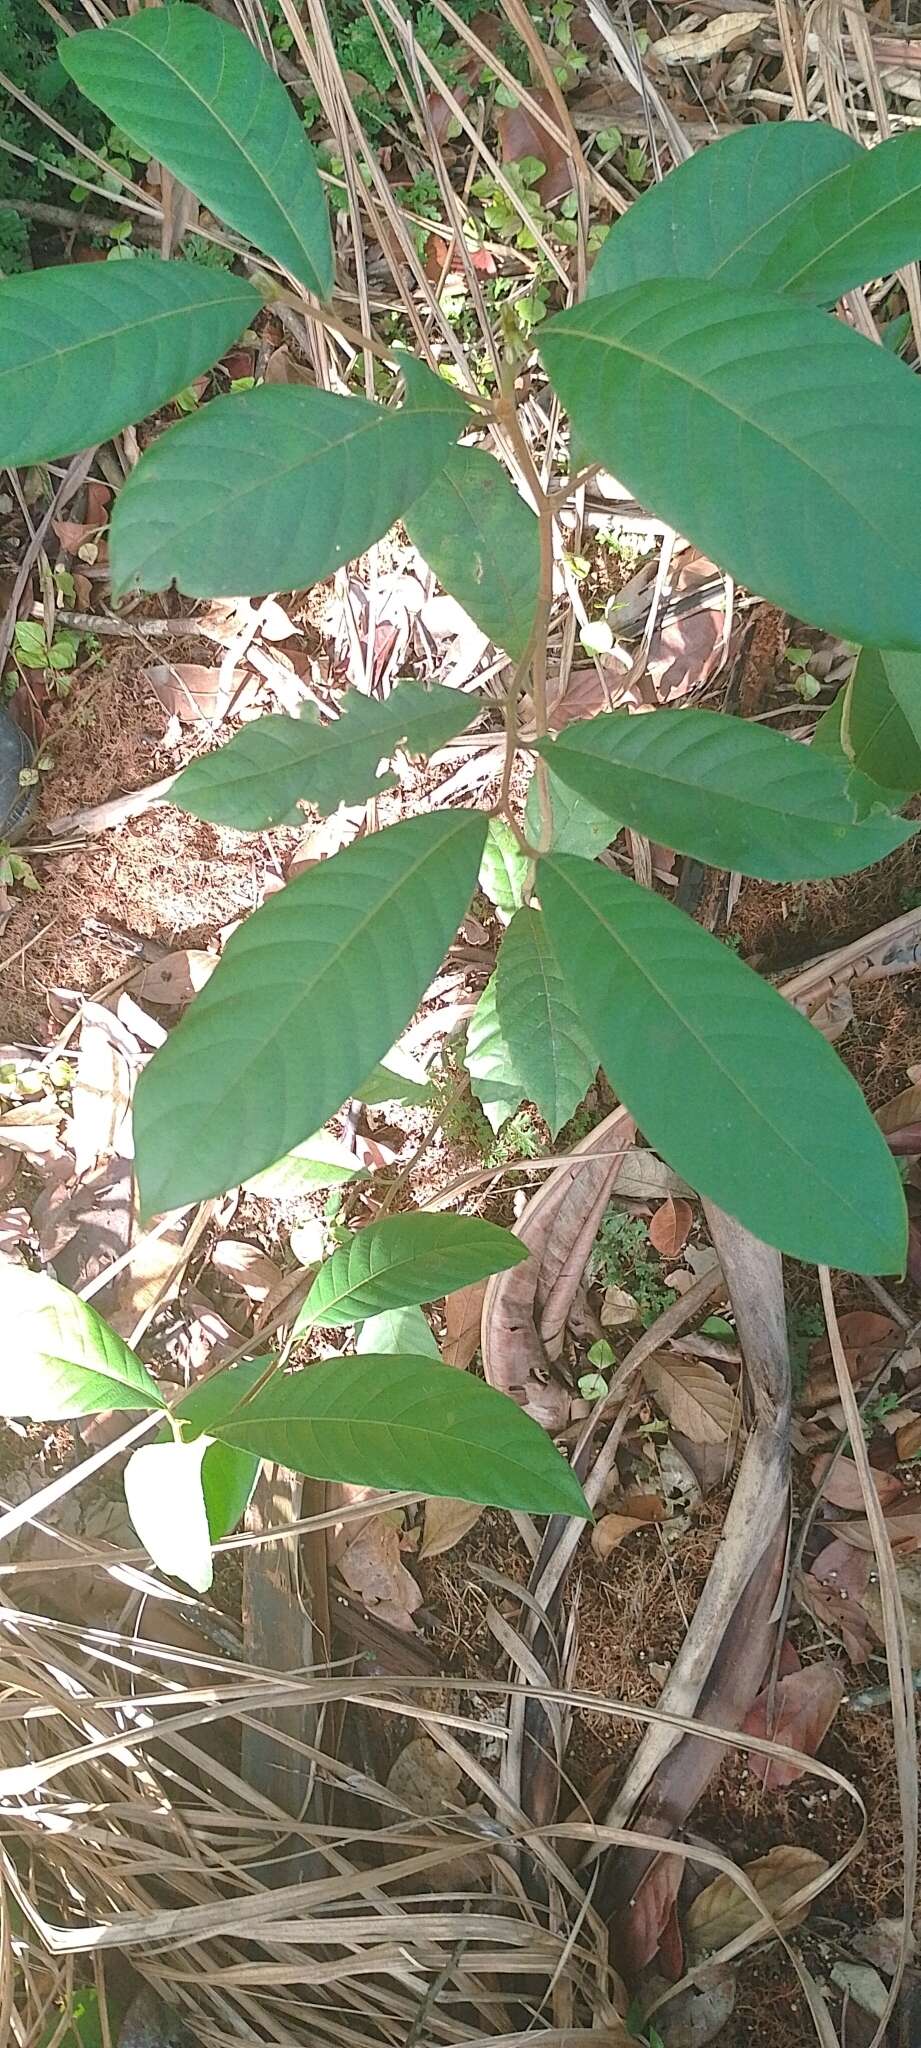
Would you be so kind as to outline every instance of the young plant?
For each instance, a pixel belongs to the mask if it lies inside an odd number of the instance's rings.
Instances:
[[[519,863],[505,861],[510,925],[470,1040],[474,1079],[495,1114],[527,1097],[558,1130],[599,1063],[656,1148],[686,1180],[788,1254],[867,1272],[900,1272],[906,1252],[905,1197],[885,1140],[832,1048],[778,993],[674,906],[593,858],[626,825],[688,855],[770,881],[846,874],[878,860],[915,832],[896,809],[921,782],[921,537],[915,502],[921,458],[921,386],[905,364],[827,310],[843,293],[921,254],[921,135],[906,133],[868,153],[834,129],[791,122],[746,129],[712,145],[643,196],[605,238],[583,302],[542,322],[538,353],[584,460],[605,464],[657,515],[776,606],[864,647],[842,713],[811,749],[743,720],[692,709],[609,713],[548,737],[546,664],[556,515],[566,493],[541,486],[518,415],[514,350],[494,400],[463,394],[411,356],[390,358],[403,403],[379,403],[308,387],[263,387],[212,400],[153,440],[119,494],[109,534],[113,589],[259,595],[324,579],[401,520],[436,574],[509,658],[502,818]],[[386,360],[374,336],[352,336],[335,307],[332,247],[323,189],[292,103],[245,37],[201,8],[179,4],[143,10],[62,42],[64,69],[127,138],[164,165],[267,261],[244,255],[254,279],[148,260],[44,270],[0,284],[0,464],[40,462],[102,440],[160,407],[212,365],[274,292]],[[450,945],[482,870],[488,820],[472,810],[408,818],[350,846],[271,897],[230,940],[218,970],[140,1077],[135,1124],[141,1202],[147,1216],[214,1195],[272,1167],[328,1121],[399,1038]],[[212,1384],[172,1419],[175,1444],[149,1447],[193,1463],[184,1433],[194,1420],[217,1441],[338,1477],[463,1492],[439,1418],[499,1398],[457,1376],[411,1358],[381,1370],[366,1356],[252,1383]],[[382,705],[355,694],[336,724],[266,716],[178,777],[171,800],[197,816],[255,831],[292,817],[300,800],[326,812],[377,792],[379,763],[401,743],[424,755],[488,709],[478,697],[401,682]],[[534,792],[523,828],[508,799],[525,689],[533,707]],[[523,1490],[491,1476],[488,1497],[550,1509],[575,1493],[560,1466]],[[380,1444],[411,1414],[398,1458],[341,1453],[342,1433],[371,1411]],[[531,500],[521,498],[493,451],[510,453]],[[411,1260],[421,1218],[399,1219]],[[119,1357],[138,1406],[137,1364]]]

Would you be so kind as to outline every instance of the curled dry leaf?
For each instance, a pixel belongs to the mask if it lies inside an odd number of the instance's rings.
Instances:
[[[830,1663],[818,1662],[793,1672],[780,1680],[774,1691],[773,1710],[769,1687],[759,1695],[742,1725],[745,1733],[771,1739],[809,1755],[816,1755],[844,1695],[843,1681]],[[779,1789],[789,1786],[803,1774],[801,1766],[752,1751],[747,1759],[751,1775],[766,1788]]]
[[[905,1127],[921,1122],[921,1083],[916,1083],[891,1099],[876,1112],[876,1121],[887,1135],[896,1132]]]
[[[280,1269],[270,1257],[256,1247],[245,1242],[231,1239],[222,1239],[215,1244],[211,1257],[211,1265],[223,1277],[242,1289],[252,1301],[262,1302],[282,1280]]]
[[[445,1315],[446,1326],[442,1354],[445,1362],[461,1369],[467,1369],[479,1348],[483,1305],[487,1284],[484,1280],[455,1291],[446,1298]]]
[[[484,1511],[481,1505],[461,1500],[439,1497],[427,1499],[425,1504],[422,1539],[418,1553],[420,1560],[427,1560],[449,1552],[470,1532],[480,1519]]]
[[[639,1529],[648,1529],[653,1525],[648,1518],[612,1512],[604,1515],[594,1524],[591,1536],[591,1548],[598,1561],[605,1561],[627,1536]]]
[[[737,1405],[734,1393],[720,1373],[708,1363],[662,1352],[656,1354],[644,1364],[643,1373],[647,1389],[673,1426],[693,1442],[717,1444],[725,1443],[734,1426]]]
[[[827,1859],[815,1852],[798,1846],[778,1845],[764,1856],[742,1867],[746,1876],[758,1894],[764,1908],[781,1927],[788,1928],[799,1924],[809,1911],[808,1903],[791,1908],[790,1902],[799,1891],[816,1880],[828,1867]],[[699,1956],[718,1951],[757,1923],[757,1908],[730,1877],[721,1874],[698,1895],[689,1909],[685,1925],[689,1954]]]
[[[345,1583],[372,1608],[386,1604],[390,1623],[411,1633],[415,1627],[410,1617],[422,1602],[422,1594],[415,1580],[402,1563],[399,1531],[392,1521],[381,1515],[376,1515],[361,1526],[358,1534],[348,1545],[339,1561],[338,1569]]]
[[[676,1199],[670,1193],[649,1221],[648,1237],[655,1250],[664,1258],[671,1259],[678,1256],[687,1242],[693,1220],[693,1213],[690,1203],[681,1198]]]
[[[146,1002],[174,1006],[185,1005],[203,988],[219,963],[218,955],[199,949],[179,949],[145,966],[139,984],[139,993]]]
[[[858,1469],[853,1459],[840,1455],[832,1464],[830,1456],[822,1455],[813,1465],[811,1477],[815,1486],[820,1489],[824,1500],[843,1510],[860,1511],[864,1506],[864,1498]],[[892,1474],[873,1469],[872,1476],[881,1505],[885,1509],[903,1494],[901,1482]]]

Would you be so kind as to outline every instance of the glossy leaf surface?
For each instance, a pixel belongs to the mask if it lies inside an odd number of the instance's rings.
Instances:
[[[223,354],[260,309],[260,296],[242,279],[180,261],[165,263],[141,256],[133,260],[49,267],[0,280],[0,465],[21,466],[65,455],[100,442],[164,405]]]
[[[427,490],[412,505],[404,523],[412,541],[441,582],[496,645],[506,650],[516,662],[525,655],[531,635],[538,594],[540,559],[537,519],[518,493],[498,461],[479,449],[455,447]]]
[[[803,1260],[865,1272],[899,1272],[905,1257],[907,1221],[898,1171],[856,1084],[817,1030],[720,943],[662,898],[609,870],[565,856],[552,855],[540,863],[538,881],[547,925],[563,972],[579,991],[580,1007],[609,1078],[654,1148],[686,1179],[770,1243]]]
[[[643,713],[613,712],[567,728],[557,742],[542,742],[538,750],[553,763],[557,776],[598,805],[610,804],[610,815],[670,848],[719,866],[773,881],[846,874],[876,862],[913,835],[917,827],[900,819],[878,816],[856,823],[845,770],[826,754],[787,739],[765,725],[717,713],[691,709]]]
[[[594,1079],[599,1061],[581,1018],[578,992],[563,976],[540,911],[522,907],[513,917],[499,951],[496,969],[478,1003],[468,1029],[465,1061],[475,1092],[494,1131],[527,1099],[534,1102],[554,1134],[567,1122]]]
[[[356,1231],[350,1241],[321,1266],[297,1319],[296,1330],[353,1323],[380,1312],[431,1301],[480,1279],[518,1264],[528,1253],[514,1234],[482,1220],[446,1214],[418,1212],[389,1217]]]
[[[0,1271],[0,1311],[3,1328],[3,1356],[0,1365],[0,1408],[5,1415],[51,1421],[112,1409],[122,1411],[160,1408],[166,1405],[156,1383],[136,1355],[91,1306],[50,1277],[4,1262]]]
[[[146,9],[60,41],[59,61],[80,88],[126,135],[160,161],[221,219],[240,232],[322,298],[328,297],[333,283],[333,256],[327,207],[314,159],[295,108],[277,77],[244,34],[202,7],[180,4]]]
[[[921,648],[921,531],[916,515],[917,476],[921,467],[921,385],[903,363],[825,314],[768,294],[680,279],[639,284],[561,313],[541,329],[540,353],[583,446],[657,515],[686,535],[741,582],[795,615],[860,644]]]
[[[441,962],[470,900],[485,836],[485,819],[474,813],[450,812],[407,820],[355,843],[273,895],[230,939],[217,970],[140,1077],[135,1100],[135,1137],[144,1211],[154,1213],[233,1186],[279,1160],[333,1115],[400,1036]]]

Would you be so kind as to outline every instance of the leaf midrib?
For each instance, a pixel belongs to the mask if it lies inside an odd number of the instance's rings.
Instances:
[[[349,1247],[345,1254],[347,1283],[339,1293],[325,1296],[316,1312],[310,1315],[309,1324],[323,1323],[323,1311],[334,1310],[351,1301],[355,1302],[364,1291],[378,1283],[387,1283],[403,1269],[424,1270],[426,1263],[435,1260],[442,1260],[451,1248],[448,1241],[421,1251],[402,1251],[375,1270],[369,1269],[362,1280],[350,1280],[348,1269],[359,1247]],[[367,1315],[419,1305],[412,1302],[387,1302],[379,1309],[372,1308],[366,1311]],[[458,1281],[455,1287],[467,1286],[483,1276],[478,1273]],[[441,1298],[435,1295],[423,1294],[422,1301]],[[309,1296],[304,1305],[305,1319],[309,1304]],[[373,1258],[373,1245],[370,1254],[365,1254]],[[457,1291],[452,1286],[447,1292]]]
[[[614,927],[608,922],[589,896],[585,895],[566,873],[561,874],[557,866],[551,870],[565,883],[619,949],[637,973],[697,1047],[706,1060],[720,1073],[758,1121],[778,1140],[793,1162],[821,1189],[825,1189],[835,1202],[866,1226],[866,1209],[852,1202],[838,1180],[826,1180],[819,1170],[814,1155],[797,1151],[783,1126],[775,1127],[763,1107],[750,1097],[735,1075],[716,1054],[709,1043],[687,1020],[666,990],[662,989],[644,961],[634,954]]]
[[[321,279],[314,260],[288,210],[278,199],[263,173],[225,120],[216,112],[214,107],[166,56],[163,49],[157,50],[141,38],[114,24],[109,24],[106,33],[119,35],[135,49],[140,45],[172,76],[206,112],[254,174],[276,214],[284,220],[296,243],[303,253],[317,293],[321,294]],[[226,57],[226,48],[222,38],[221,67],[217,85],[218,93],[222,88]]]
[[[658,766],[649,769],[641,760],[607,755],[602,751],[593,754],[588,747],[568,745],[561,739],[554,743],[554,758],[559,769],[558,748],[562,750],[564,775],[567,761],[575,758],[615,769],[663,784],[667,793],[710,799],[732,813],[730,825],[740,816],[743,823],[752,810],[760,811],[766,819],[782,824],[821,827],[832,833],[848,829],[859,832],[864,822],[845,815],[836,820],[814,811],[783,810],[754,791],[739,795],[730,789],[682,779],[680,775]],[[794,746],[802,744],[791,740],[788,745]],[[587,800],[597,801],[593,792]]]
[[[102,345],[113,344],[142,330],[148,330],[159,322],[201,316],[215,309],[220,310],[234,303],[235,294],[229,291],[225,297],[198,304],[193,301],[185,306],[174,306],[93,334],[90,338],[81,340],[36,356],[28,363],[15,365],[8,369],[0,369],[0,378],[21,376],[24,371],[44,370],[49,365],[62,365],[79,352]],[[234,280],[239,295],[242,281]],[[258,295],[252,292],[251,297],[258,302]]]
[[[306,720],[288,718],[282,744],[285,754],[277,756],[274,765],[246,763],[241,749],[239,769],[231,775],[221,774],[220,781],[231,787],[268,780],[273,783],[282,776],[310,766],[316,761],[326,762],[344,750],[354,749],[366,741],[369,747],[392,741],[391,754],[404,739],[410,750],[414,726],[425,722],[427,708],[417,705],[415,712],[409,711],[402,721],[388,720],[385,713],[397,694],[395,690],[388,699],[370,700],[381,715],[376,726],[369,724],[356,734],[350,734],[351,712],[346,707],[338,718],[326,724],[313,726]],[[197,769],[208,763],[220,762],[226,758],[226,750],[219,749],[194,764]],[[254,739],[260,730],[258,722],[247,729]],[[479,704],[470,710],[469,724],[478,713]],[[305,799],[313,801],[310,791],[305,791]]]
[[[890,212],[921,191],[921,176],[914,184],[907,187],[870,213],[863,215],[856,226],[852,225],[827,243],[823,243],[820,253],[812,257],[808,263],[803,263],[797,271],[791,273],[777,289],[788,290],[802,278],[823,265],[829,256],[844,244],[881,220],[884,215]],[[856,165],[843,167],[836,175],[853,175]],[[873,151],[864,153],[872,157]],[[885,147],[884,143],[876,147]]]

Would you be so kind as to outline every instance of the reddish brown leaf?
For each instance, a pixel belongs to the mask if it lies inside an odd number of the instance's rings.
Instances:
[[[859,1601],[851,1600],[819,1581],[811,1574],[801,1574],[797,1580],[797,1593],[802,1603],[817,1622],[839,1640],[852,1663],[858,1665],[866,1661],[875,1649],[875,1643],[866,1613]]]
[[[885,1516],[886,1530],[894,1552],[905,1556],[921,1549],[921,1509],[912,1510],[907,1508],[901,1513],[887,1512]],[[867,1520],[860,1518],[836,1525],[837,1533],[843,1542],[868,1552],[874,1549],[873,1538]]]
[[[668,1195],[650,1220],[648,1227],[648,1237],[655,1250],[664,1258],[670,1260],[678,1256],[686,1244],[693,1221],[693,1212],[690,1204],[685,1200]]]
[[[805,1667],[780,1680],[775,1689],[772,1714],[770,1688],[759,1695],[743,1724],[744,1733],[772,1739],[810,1755],[816,1755],[844,1694],[844,1684],[830,1663],[820,1662]],[[752,1775],[767,1788],[780,1789],[790,1785],[803,1774],[801,1766],[754,1752],[747,1758]]]
[[[655,1354],[643,1364],[643,1375],[649,1391],[662,1411],[677,1429],[693,1441],[724,1445],[732,1430],[737,1410],[736,1396],[715,1367],[705,1362],[662,1352]]]
[[[842,1455],[832,1464],[831,1455],[824,1455],[815,1461],[812,1470],[812,1481],[821,1491],[824,1499],[834,1506],[844,1510],[860,1511],[865,1505],[859,1470],[853,1460]],[[901,1496],[903,1489],[900,1481],[893,1475],[873,1469],[872,1475],[879,1499],[884,1509]]]
[[[522,102],[513,108],[503,108],[497,122],[502,163],[516,163],[529,156],[544,163],[546,171],[536,187],[541,203],[547,206],[573,188],[572,168],[569,156],[551,134]],[[546,88],[531,87],[531,100],[559,126],[552,96]]]
[[[798,1924],[810,1909],[806,1906],[789,1910],[790,1899],[829,1867],[826,1859],[810,1849],[781,1844],[743,1868],[767,1912],[785,1928]],[[689,1951],[698,1956],[721,1949],[757,1922],[757,1909],[731,1877],[721,1874],[698,1895],[688,1911],[686,1926]]]
[[[811,1568],[812,1576],[820,1583],[852,1600],[860,1601],[865,1593],[869,1577],[870,1563],[868,1554],[837,1538],[824,1547]]]
[[[617,1923],[617,1964],[628,1978],[635,1978],[655,1957],[674,1907],[683,1874],[683,1863],[671,1853],[655,1856],[637,1884],[626,1908]]]
[[[72,520],[62,519],[52,521],[52,527],[66,554],[76,555],[81,546],[90,541],[98,534],[99,529],[92,525]]]
[[[900,1461],[914,1458],[921,1448],[921,1415],[917,1414],[900,1426],[896,1434],[895,1440],[897,1455]]]
[[[593,1527],[591,1537],[591,1548],[598,1561],[605,1561],[624,1539],[639,1529],[648,1529],[651,1525],[648,1519],[613,1512],[600,1517]]]
[[[483,1303],[486,1291],[486,1281],[480,1281],[455,1291],[446,1298],[445,1315],[446,1331],[441,1353],[445,1362],[461,1369],[467,1369],[479,1349]]]
[[[669,1982],[676,1983],[684,1972],[684,1943],[677,1912],[677,1905],[673,1903],[671,1911],[661,1932],[658,1957],[660,1968]]]
[[[159,960],[149,963],[144,969],[139,984],[139,992],[146,1002],[174,1006],[185,1005],[199,992],[219,963],[217,955],[203,950],[185,948],[167,954]]]

